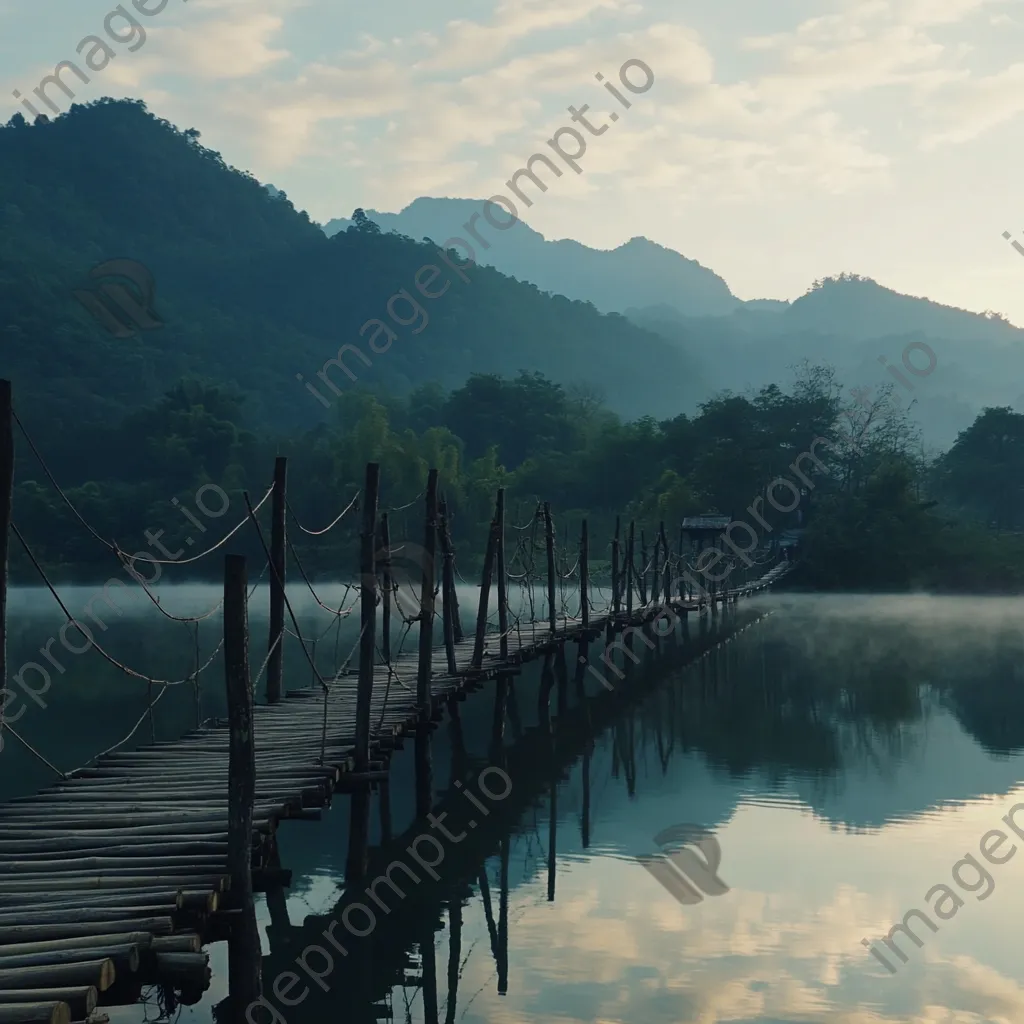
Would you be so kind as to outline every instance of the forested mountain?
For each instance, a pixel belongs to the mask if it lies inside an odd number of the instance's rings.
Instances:
[[[725,389],[756,389],[787,377],[791,367],[805,360],[833,364],[850,387],[876,387],[881,379],[891,381],[879,357],[901,369],[903,351],[909,343],[927,344],[936,354],[936,367],[925,385],[901,390],[929,446],[946,449],[987,405],[1024,407],[1024,333],[997,314],[969,312],[926,299],[901,294],[854,273],[814,282],[806,293],[791,302],[770,299],[738,300],[721,277],[697,262],[646,239],[636,238],[611,251],[594,250],[571,240],[550,241],[521,221],[502,234],[490,229],[480,217],[481,200],[419,198],[398,213],[365,212],[382,230],[438,240],[468,234],[463,226],[476,214],[476,227],[491,245],[486,251],[477,245],[477,259],[541,288],[593,303],[598,309],[619,311],[636,324],[654,330],[686,353],[702,395]],[[338,218],[323,228],[330,234],[352,223]]]
[[[330,239],[282,195],[273,196],[250,175],[227,166],[219,154],[201,146],[197,130],[181,130],[149,113],[140,101],[101,101],[30,126],[17,114],[0,135],[0,370],[12,377],[37,437],[59,440],[69,466],[96,458],[82,440],[88,431],[156,399],[181,377],[198,375],[241,390],[249,424],[275,429],[305,428],[325,418],[326,408],[295,378],[298,373],[335,398],[315,376],[345,343],[357,344],[371,365],[350,354],[345,360],[362,384],[400,394],[429,379],[453,388],[474,372],[539,371],[559,382],[603,389],[618,412],[668,414],[697,395],[684,351],[621,317],[602,316],[591,306],[541,292],[482,266],[459,272],[444,265],[437,247],[370,229],[343,232]],[[88,288],[91,267],[122,256],[146,265],[155,280],[154,310],[165,326],[124,338],[112,336],[77,300],[73,291]],[[371,318],[383,319],[397,336],[385,352],[381,336],[373,352],[358,331]],[[432,263],[444,271],[427,289],[446,294],[430,300],[417,291],[416,272]],[[339,390],[353,385],[336,365],[326,371]],[[403,289],[420,304],[420,314],[404,299],[388,301]]]
[[[484,204],[481,200],[420,197],[397,214],[366,210],[365,215],[385,232],[394,232],[417,238],[427,236],[440,243],[455,236],[467,237],[463,225],[476,214],[476,230],[491,247],[476,246],[476,259],[520,280],[530,281],[544,290],[591,303],[602,312],[622,312],[631,306],[644,306],[666,301],[693,316],[728,315],[740,305],[723,279],[698,262],[639,236],[609,251],[594,249],[571,239],[547,240],[521,219],[506,231],[494,231],[480,217]],[[352,221],[338,217],[323,227],[330,236],[349,227]]]
[[[234,522],[243,512],[242,491],[262,495],[276,454],[289,456],[289,506],[305,522],[322,526],[355,493],[368,460],[381,463],[385,503],[404,508],[414,502],[432,465],[439,469],[461,551],[482,551],[496,487],[505,486],[513,510],[528,521],[539,498],[551,501],[565,527],[587,515],[595,537],[608,538],[615,515],[623,512],[650,530],[688,514],[717,511],[751,521],[750,506],[762,501],[761,541],[798,522],[807,527],[800,572],[818,587],[1014,587],[1024,581],[1024,560],[1017,537],[1024,502],[1014,485],[1024,418],[1006,407],[986,412],[937,465],[926,462],[897,384],[881,385],[852,416],[844,408],[842,379],[826,366],[839,335],[822,333],[835,311],[864,331],[893,330],[883,350],[896,365],[921,306],[856,278],[822,283],[788,308],[761,302],[725,317],[685,318],[661,308],[648,329],[485,267],[463,264],[459,253],[382,230],[359,210],[348,229],[330,238],[287,200],[199,144],[198,136],[152,116],[140,102],[105,100],[29,126],[17,115],[0,132],[0,376],[13,379],[16,407],[64,493],[57,491],[25,442],[18,441],[14,514],[41,563],[54,574],[94,576],[112,573],[111,550],[88,536],[79,514],[104,538],[146,558],[148,542],[186,549],[188,524],[181,514],[205,483],[227,492]],[[138,261],[156,282],[149,310],[136,306],[136,330],[117,329],[110,309],[100,316],[93,267],[117,259]],[[984,351],[996,332],[1015,351],[1016,328],[935,306],[936,330],[949,321]],[[762,507],[771,479],[790,473],[799,458],[809,475],[798,511]],[[712,392],[728,361],[752,381],[778,366],[773,382],[742,395]],[[356,539],[347,523],[317,564],[340,565]],[[779,359],[808,350],[824,358],[794,374]],[[35,570],[16,552],[11,571],[21,581]],[[933,379],[958,370],[944,349]],[[827,435],[832,441],[808,464],[809,447]]]
[[[785,377],[790,367],[806,360],[832,365],[847,386],[847,401],[854,387],[876,391],[881,383],[899,381],[896,392],[922,431],[924,443],[933,450],[947,449],[987,406],[1005,406],[1024,411],[1024,331],[994,312],[980,314],[897,293],[869,279],[847,274],[814,283],[808,293],[780,309],[744,307],[727,317],[687,318],[664,304],[653,308],[628,310],[626,316],[678,345],[693,361],[697,376],[709,390],[757,388]],[[907,369],[907,362],[919,371],[932,367],[923,377]]]

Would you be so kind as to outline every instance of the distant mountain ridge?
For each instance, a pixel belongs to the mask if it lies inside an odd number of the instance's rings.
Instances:
[[[490,244],[489,250],[476,245],[476,261],[543,289],[575,300],[591,302],[599,311],[623,313],[627,307],[656,305],[671,296],[674,307],[695,316],[727,316],[742,305],[719,275],[697,262],[645,238],[635,237],[612,250],[593,249],[573,239],[549,240],[521,220],[501,234],[481,222],[476,229]],[[439,244],[455,236],[468,237],[464,225],[483,208],[483,200],[420,197],[397,214],[365,209],[366,216],[384,231],[403,234],[418,240],[428,236]],[[329,221],[323,229],[329,237],[349,227],[352,221],[341,218]]]
[[[588,302],[604,312],[619,312],[636,324],[662,336],[687,355],[693,376],[689,383],[708,396],[722,388],[739,392],[789,378],[793,367],[805,360],[833,365],[849,396],[853,387],[878,388],[898,381],[901,373],[910,386],[896,385],[896,396],[913,410],[927,444],[946,448],[985,406],[1005,405],[1024,411],[1024,331],[997,314],[971,312],[928,299],[901,294],[868,278],[849,273],[814,283],[805,294],[791,301],[770,299],[739,300],[720,276],[699,263],[647,239],[635,238],[611,251],[594,250],[572,240],[550,241],[521,221],[504,235],[496,235],[490,249],[477,252],[477,259],[543,290]],[[442,240],[466,233],[461,226],[483,205],[479,200],[422,198],[395,215],[364,211],[384,231]],[[928,351],[934,353],[936,367],[923,378],[905,369],[904,356],[915,355],[918,370],[929,362]],[[323,229],[332,235],[350,222],[336,219]]]

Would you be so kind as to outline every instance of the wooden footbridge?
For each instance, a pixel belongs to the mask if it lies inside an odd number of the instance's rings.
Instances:
[[[211,982],[205,944],[228,939],[230,995],[221,1019],[240,1022],[261,989],[261,953],[253,907],[253,892],[279,893],[291,875],[280,863],[274,832],[287,819],[316,820],[337,792],[351,794],[350,878],[367,872],[370,800],[375,793],[387,820],[389,761],[408,737],[415,741],[417,812],[424,815],[434,802],[429,735],[447,710],[497,676],[499,687],[526,661],[579,643],[579,667],[611,691],[625,675],[618,668],[637,638],[671,636],[680,620],[692,615],[717,618],[724,606],[776,584],[790,567],[768,550],[731,555],[718,529],[695,566],[693,539],[683,531],[675,548],[659,523],[650,552],[633,523],[614,529],[609,563],[592,561],[586,521],[571,552],[556,544],[552,513],[545,503],[523,527],[505,526],[505,493],[499,489],[480,576],[479,601],[471,634],[464,632],[456,585],[457,568],[447,509],[439,499],[437,471],[430,470],[425,491],[422,544],[392,542],[387,512],[379,510],[379,466],[370,464],[360,496],[359,566],[350,607],[332,608],[321,600],[286,535],[285,461],[278,459],[272,487],[229,535],[247,524],[260,541],[269,585],[270,625],[266,659],[256,674],[249,670],[248,606],[253,594],[244,556],[224,556],[223,649],[185,680],[163,681],[122,665],[93,640],[97,652],[149,687],[148,721],[167,688],[223,666],[229,718],[204,721],[178,740],[134,745],[137,728],[109,751],[40,792],[0,803],[0,1024],[102,1021],[102,1007],[156,997],[164,1013],[199,1000]],[[339,621],[359,610],[354,669],[346,661],[325,677],[310,657],[285,587],[289,553],[317,603]],[[0,415],[0,520],[4,621],[8,528],[50,585],[9,513],[13,457]],[[287,635],[297,639],[312,670],[313,685],[284,690],[281,651]],[[418,634],[415,651],[393,650],[392,615]],[[31,749],[0,708],[0,729]],[[257,515],[270,499],[269,543]],[[519,536],[507,559],[506,536]],[[68,620],[75,621],[51,585]],[[408,588],[417,593],[410,614]]]

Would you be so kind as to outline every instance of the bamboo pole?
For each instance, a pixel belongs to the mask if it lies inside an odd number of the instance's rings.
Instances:
[[[647,575],[648,571],[647,560],[647,551],[645,530],[641,530],[640,547],[640,571],[638,577],[639,594],[641,606],[646,606],[647,602]]]
[[[462,642],[464,638],[460,609],[456,588],[454,567],[455,551],[451,533],[451,521],[446,500],[441,500],[439,504],[440,522],[440,538],[446,561],[451,558],[451,620],[453,629],[454,641],[457,644]]]
[[[661,576],[659,562],[660,542],[661,538],[659,534],[655,535],[652,557],[652,569],[651,602],[655,607],[658,603],[660,592],[660,578]]]
[[[588,631],[590,620],[589,595],[589,547],[588,524],[587,520],[583,518],[581,534],[580,571],[580,588],[582,625],[584,632]]]
[[[620,517],[616,515],[614,536],[612,544],[612,563],[611,567],[612,579],[612,616],[615,617],[619,615],[621,601],[620,578]]]
[[[557,624],[555,601],[555,588],[554,531],[549,502],[544,502],[543,509],[545,528],[547,571],[548,618],[550,630],[553,638],[556,632]]]
[[[225,562],[224,608],[225,669],[230,738],[228,797],[228,865],[235,908],[241,910],[241,917],[233,922],[229,944],[229,990],[235,1021],[242,1022],[244,1008],[261,996],[261,958],[260,941],[255,918],[251,869],[251,850],[255,789],[255,768],[251,677],[248,662],[247,579],[245,556],[226,555]]]
[[[437,536],[438,498],[437,494],[438,472],[436,468],[430,468],[428,474],[425,503],[423,558],[420,593],[420,621],[417,681],[417,700],[421,719],[429,717],[432,711],[431,672],[433,645],[433,623],[435,612],[436,544]]]
[[[481,591],[479,601],[473,652],[471,663],[471,668],[478,669],[482,666],[484,643],[486,631],[490,590],[497,544],[497,528],[495,519],[492,519],[490,524],[482,574]]]
[[[508,632],[509,626],[506,565],[504,544],[505,522],[505,488],[498,488],[496,511],[496,562],[498,598],[499,638],[499,657],[504,662],[508,657]]]
[[[439,505],[438,533],[442,554],[442,624],[448,674],[454,676],[457,672],[457,666],[455,648],[456,637],[457,599],[455,595],[454,557],[447,531],[447,512],[446,503],[442,500]]]
[[[625,581],[626,601],[626,613],[627,619],[632,617],[634,587],[633,583],[635,540],[635,522],[631,520],[629,526],[627,538],[627,547]]]
[[[383,595],[382,618],[382,649],[383,659],[386,665],[391,666],[391,610],[392,588],[390,532],[388,512],[382,512],[380,520],[380,544],[379,553],[381,557],[380,564]]]
[[[286,568],[286,493],[287,461],[286,457],[276,457],[275,462],[272,495],[270,553],[271,562],[269,628],[268,648],[269,654],[265,692],[268,703],[276,703],[281,699],[283,659]]]
[[[380,466],[376,463],[368,463],[366,469],[363,503],[360,568],[361,594],[361,628],[356,716],[356,737],[355,750],[356,770],[362,772],[369,770],[370,725],[375,659],[376,605],[375,540],[380,478]]]

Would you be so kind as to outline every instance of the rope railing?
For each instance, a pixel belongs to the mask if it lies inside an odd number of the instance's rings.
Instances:
[[[328,708],[333,689],[318,665],[318,650],[334,628],[333,680],[347,673],[360,648],[374,666],[386,668],[382,697],[373,695],[374,681],[369,680],[371,705],[381,710],[371,736],[381,733],[396,688],[408,694],[422,694],[423,672],[433,673],[420,651],[419,675],[414,686],[406,675],[410,660],[405,648],[415,623],[429,629],[418,595],[409,606],[406,592],[390,571],[391,559],[411,542],[392,544],[386,527],[383,532],[387,550],[366,563],[374,579],[374,618],[385,601],[385,623],[393,622],[392,609],[403,624],[394,650],[390,630],[385,643],[364,644],[368,627],[364,605],[362,628],[342,661],[342,621],[351,618],[356,609],[356,596],[366,592],[367,581],[347,582],[336,607],[319,593],[284,525],[287,516],[302,535],[322,538],[340,524],[350,512],[360,507],[360,490],[322,530],[307,529],[284,496],[283,458],[279,459],[274,483],[254,505],[247,490],[243,492],[247,514],[208,549],[184,559],[128,556],[114,540],[105,540],[62,488],[22,424],[14,417],[51,485],[81,525],[115,555],[164,618],[193,627],[195,656],[193,670],[183,679],[159,679],[133,669],[104,649],[75,619],[14,522],[12,530],[34,568],[68,620],[111,665],[130,678],[145,682],[149,690],[146,710],[123,739],[91,760],[95,761],[123,747],[134,738],[148,717],[155,741],[155,710],[171,687],[190,683],[194,686],[197,728],[203,728],[200,678],[226,646],[223,636],[205,661],[200,659],[199,624],[223,612],[224,596],[211,608],[197,615],[177,615],[167,610],[147,579],[135,570],[136,564],[169,565],[192,565],[221,549],[250,522],[264,557],[262,571],[245,598],[245,612],[265,573],[270,572],[272,637],[257,673],[249,678],[254,689],[266,677],[269,703],[280,698],[281,655],[288,637],[297,640],[311,672],[311,686],[319,685],[323,695],[320,762],[326,757]],[[547,635],[551,627],[560,633],[620,608],[627,581],[631,580],[630,606],[635,614],[645,614],[652,608],[676,599],[681,595],[669,592],[671,572],[700,573],[683,551],[673,552],[666,541],[663,526],[650,557],[640,556],[646,564],[638,569],[637,549],[631,544],[625,552],[619,547],[618,572],[612,574],[610,595],[605,582],[593,576],[584,540],[570,543],[568,526],[556,524],[547,503],[536,502],[532,515],[525,522],[504,524],[514,542],[504,564],[504,600],[497,609],[482,594],[476,628],[493,640],[518,636],[521,648],[525,631]],[[285,586],[287,554],[318,609],[330,618],[325,627],[302,628]],[[740,561],[723,553],[725,575],[714,587],[714,602],[736,592],[749,582],[729,588],[729,582]],[[453,586],[455,578],[472,587],[461,572],[449,537],[445,558],[445,588]],[[376,483],[371,491],[369,470],[365,492],[376,513],[401,513],[413,507],[427,491],[402,506],[377,508]],[[269,545],[257,514],[273,496],[273,530]],[[739,576],[753,575],[772,560],[774,555],[757,553],[754,559],[743,559],[746,568]],[[10,731],[26,748],[64,778],[71,777],[59,771],[6,723],[0,706],[0,729]],[[275,599],[287,612],[289,626],[274,616]],[[443,586],[435,579],[433,593],[435,607]],[[544,619],[538,618],[538,592],[543,595]],[[686,581],[682,590],[692,601],[694,585]],[[489,561],[484,585],[494,585]],[[708,604],[709,594],[701,588],[699,605]],[[278,686],[275,697],[270,690],[275,672]],[[448,604],[449,590],[443,589],[442,608]],[[363,702],[365,680],[361,677],[359,702]],[[368,530],[366,516],[371,505],[364,509],[364,531]],[[353,691],[342,688],[338,692],[350,696]],[[516,595],[514,603],[509,601],[510,592]]]

